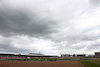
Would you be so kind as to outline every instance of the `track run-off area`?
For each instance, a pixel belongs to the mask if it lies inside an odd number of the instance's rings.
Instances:
[[[81,62],[77,61],[0,61],[0,67],[84,67],[84,66]]]

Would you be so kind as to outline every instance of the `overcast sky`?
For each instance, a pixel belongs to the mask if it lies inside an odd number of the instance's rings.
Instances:
[[[69,54],[84,54],[82,53],[90,54],[94,54],[94,52],[100,51],[100,0],[0,0],[0,52],[4,52],[23,53],[39,53],[39,52],[43,54],[52,55]]]

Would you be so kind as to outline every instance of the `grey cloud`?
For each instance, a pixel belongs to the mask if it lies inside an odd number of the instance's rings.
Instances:
[[[89,40],[89,42],[94,41],[100,39],[100,36],[98,31],[96,35],[94,32],[98,29],[98,30],[100,29],[100,25],[96,26],[92,26],[85,28],[85,25],[84,22],[89,20],[86,19],[91,19],[94,17],[93,11],[91,11],[92,10],[97,11],[92,7],[94,6],[95,8],[99,6],[100,2],[99,0],[89,0],[90,6],[94,9],[91,9],[90,11],[90,7],[88,7],[88,3],[87,0],[76,0],[74,3],[73,0],[68,0],[65,2],[61,1],[60,3],[60,0],[56,2],[56,0],[50,0],[50,4],[49,2],[48,5],[35,5],[38,6],[34,8],[35,4],[33,7],[28,6],[31,7],[33,12],[32,13],[30,8],[30,10],[26,8],[25,10],[25,5],[24,3],[24,8],[22,8],[23,6],[21,8],[14,6],[16,7],[12,7],[12,4],[10,4],[6,2],[5,5],[3,2],[0,7],[1,8],[0,13],[0,34],[5,36],[22,35],[38,36],[43,37],[43,40],[47,40],[47,39],[53,42],[54,44],[50,46],[52,47],[51,49],[55,51],[68,51],[70,54],[71,50],[70,52],[71,48],[74,52],[75,49],[77,51],[82,49],[86,47],[86,50],[91,49],[91,50],[94,49],[95,43],[93,43],[89,46],[87,43]],[[10,48],[15,52],[18,50],[19,52],[28,51],[30,51],[29,50],[22,48],[18,48],[12,47],[14,46],[10,44],[8,45],[10,46],[1,44],[1,48],[2,50],[6,49],[10,51],[11,51]],[[85,18],[81,18],[83,14],[85,14],[87,13],[89,14],[84,17]],[[51,14],[53,14],[53,16],[50,15],[48,11],[50,11]],[[83,23],[84,25],[84,27],[80,27],[82,26],[81,23]],[[88,22],[86,23],[87,27],[89,25]],[[36,10],[34,9],[40,9],[40,11]],[[98,43],[96,46],[100,47],[99,46]],[[45,14],[47,14],[46,17],[45,16],[44,18]],[[45,2],[45,0],[41,1],[44,2]],[[77,44],[74,46],[72,45]],[[93,16],[92,18],[90,17],[92,16]],[[10,6],[7,5],[9,4]],[[39,16],[42,15],[44,16]],[[79,44],[81,45],[76,45]],[[44,4],[43,2],[42,4]],[[87,17],[88,15],[89,17]],[[44,52],[43,50],[42,52]],[[59,4],[61,5],[58,5]],[[27,6],[29,5],[26,5]],[[44,7],[45,6],[47,7]],[[86,43],[83,43],[84,42]]]
[[[96,6],[94,7],[100,6],[100,0],[90,0],[90,5],[92,6]]]
[[[92,41],[100,39],[100,34],[99,36],[100,33],[99,28],[100,30],[100,25],[97,25],[93,27],[85,30],[82,32],[81,31],[82,37],[81,35],[82,39],[83,40],[88,41]]]
[[[5,43],[7,44],[0,44],[0,52],[10,52],[19,53],[23,53],[36,52],[37,50],[36,49],[30,50],[26,48],[19,48],[12,46],[14,45],[9,44]]]
[[[17,40],[18,40],[18,38],[16,38],[16,36],[13,37],[4,37],[0,35],[0,52],[30,53],[29,52],[37,52],[37,49],[34,47],[33,48],[30,47],[25,45],[28,45],[28,44],[26,44],[27,42],[25,44],[21,44],[21,47],[18,47],[20,42],[22,42],[21,39],[19,43],[16,43]],[[23,39],[23,40],[25,40]],[[23,42],[24,42],[24,41]],[[26,47],[25,46],[26,46]],[[30,49],[29,48],[30,48]]]
[[[56,31],[54,30],[56,29],[52,29],[56,27],[57,23],[56,21],[52,20],[50,20],[48,21],[49,18],[45,19],[40,19],[39,16],[34,13],[35,14],[30,14],[30,11],[26,10],[19,9],[15,9],[11,7],[3,6],[6,4],[3,4],[0,8],[1,8],[0,13],[0,34],[4,35],[8,35],[6,34],[10,35],[11,34],[12,36],[12,32],[14,34],[22,35],[21,34],[27,35],[31,35],[36,36],[44,35],[54,32],[58,32]],[[6,8],[8,9],[5,9]]]
[[[100,44],[95,42],[95,44],[90,43],[92,44],[86,48],[88,49],[85,50],[89,51],[93,50],[96,51],[100,51],[99,47],[100,49]]]

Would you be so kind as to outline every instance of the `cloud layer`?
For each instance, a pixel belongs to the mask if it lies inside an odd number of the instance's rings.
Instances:
[[[99,46],[100,40],[100,19],[99,21],[100,15],[100,4],[99,6],[100,1],[98,0],[74,0],[76,1],[70,0],[63,0],[65,1],[57,0],[59,1],[53,0],[47,0],[49,1],[43,0],[37,0],[39,1],[31,0],[5,0],[7,1],[1,0],[0,5],[0,52],[10,52],[25,53],[36,52],[40,52],[44,54],[57,55],[64,53],[75,54],[82,53],[86,53],[91,54],[95,52],[95,51],[99,51],[100,44]]]

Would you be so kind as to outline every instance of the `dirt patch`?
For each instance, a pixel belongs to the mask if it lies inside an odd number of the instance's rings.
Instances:
[[[77,61],[0,61],[0,67],[84,67],[83,64]]]

